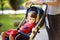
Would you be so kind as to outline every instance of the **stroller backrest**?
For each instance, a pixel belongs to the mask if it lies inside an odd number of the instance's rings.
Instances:
[[[37,14],[37,23],[39,21],[44,12],[42,8],[34,7],[36,6],[31,6],[31,7],[27,9],[26,14],[26,19],[28,15],[29,10],[30,11],[35,11]]]

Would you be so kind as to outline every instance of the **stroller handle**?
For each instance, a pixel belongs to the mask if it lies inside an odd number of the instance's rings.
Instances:
[[[45,5],[45,9],[44,10],[46,14],[46,13],[48,6],[46,3],[43,3],[39,5]],[[32,7],[32,5],[35,5],[35,4],[31,4],[30,7]],[[36,4],[37,5],[37,4]]]
[[[44,3],[41,5],[46,5],[46,8],[41,18],[38,23],[35,27],[30,36],[30,39],[28,40],[33,40],[35,37],[40,28],[42,24],[45,19],[46,15],[47,17],[46,13],[48,6],[48,5]],[[39,26],[40,26],[40,27],[39,28]]]
[[[46,13],[48,6],[46,3],[43,3],[43,5],[46,5],[45,13]]]

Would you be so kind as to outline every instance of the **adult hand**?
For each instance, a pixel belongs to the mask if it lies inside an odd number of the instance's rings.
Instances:
[[[41,1],[37,0],[35,1],[31,0],[33,1],[28,1],[24,3],[24,6],[27,7],[33,4],[38,5],[42,5],[43,3],[43,1],[39,0]]]
[[[33,4],[32,1],[28,1],[24,3],[24,7],[29,8],[27,7]]]

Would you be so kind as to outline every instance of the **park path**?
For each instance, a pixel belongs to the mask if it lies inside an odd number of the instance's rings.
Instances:
[[[0,40],[3,40],[1,38],[1,34],[0,36]]]
[[[35,40],[48,40],[48,35],[46,29],[43,29],[39,30],[40,32],[39,34],[38,32],[35,38]]]

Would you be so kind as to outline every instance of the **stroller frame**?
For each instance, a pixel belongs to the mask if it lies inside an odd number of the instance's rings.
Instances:
[[[40,28],[43,24],[46,16],[46,12],[48,7],[48,5],[44,3],[41,5],[46,5],[45,11],[44,12],[42,16],[39,20],[37,24],[34,29],[30,35],[30,36],[27,35],[20,31],[20,33],[18,30],[19,34],[15,37],[15,40],[20,40],[17,38],[21,36],[20,35],[26,36],[24,37],[26,38],[21,40],[33,40],[38,32]],[[27,16],[28,10],[29,10],[28,8],[26,15],[26,17],[24,18],[19,26],[19,27],[24,23],[22,23]],[[33,7],[35,7],[31,5],[30,8]],[[39,13],[39,15],[40,15],[40,14]],[[19,28],[18,29],[19,31]]]
[[[22,36],[22,39],[21,40],[33,40],[36,35],[37,34],[40,28],[43,24],[46,16],[46,11],[47,11],[48,5],[44,3],[42,5],[46,5],[46,7],[44,11],[42,10],[42,8],[39,9],[39,8],[36,7],[31,5],[30,8],[28,8],[26,14],[25,18],[24,17],[18,26],[17,30],[18,30],[18,33],[17,36],[15,37],[15,40],[20,40],[21,35]],[[23,25],[25,22],[24,20],[27,18],[28,11],[31,11],[30,8],[36,8],[38,12],[39,19],[33,31],[30,33],[30,35],[28,35],[22,32],[19,29],[21,27],[21,25]],[[40,15],[40,12],[42,13],[42,15]],[[7,40],[9,39],[9,36]],[[40,18],[40,17],[42,17]],[[23,37],[23,36],[25,36]],[[34,9],[35,10],[35,9]],[[40,11],[39,11],[40,10]],[[24,38],[25,37],[25,38]]]

